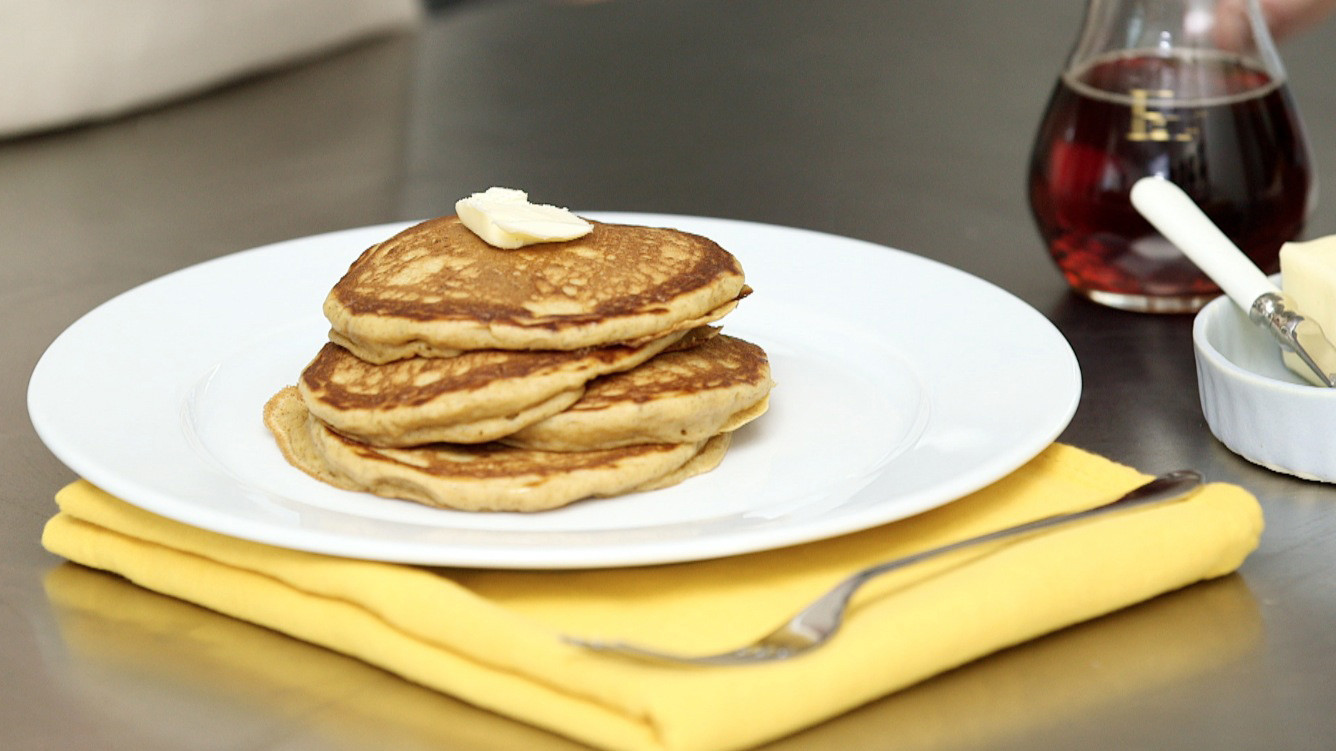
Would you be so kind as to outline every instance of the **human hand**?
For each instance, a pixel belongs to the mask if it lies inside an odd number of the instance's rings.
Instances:
[[[1260,0],[1261,9],[1273,38],[1279,39],[1291,36],[1316,25],[1336,9],[1336,0]]]

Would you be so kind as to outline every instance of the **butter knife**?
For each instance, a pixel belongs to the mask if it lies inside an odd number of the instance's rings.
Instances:
[[[1311,370],[1320,383],[1328,387],[1336,387],[1336,348],[1326,336],[1318,323],[1299,314],[1277,286],[1210,220],[1184,191],[1167,179],[1148,176],[1135,183],[1131,191],[1131,203],[1145,218],[1204,272],[1257,324],[1266,329],[1282,348],[1292,352]]]

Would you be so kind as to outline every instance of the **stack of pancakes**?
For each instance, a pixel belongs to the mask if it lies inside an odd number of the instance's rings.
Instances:
[[[534,511],[558,507],[576,500],[664,487],[718,466],[734,430],[764,412],[772,383],[766,354],[756,345],[720,333],[713,325],[750,292],[737,259],[709,239],[671,229],[598,223],[582,238],[509,249],[493,248],[452,216],[421,223],[365,251],[330,292],[323,309],[332,326],[327,342],[292,386],[277,393],[265,407],[265,421],[290,464],[331,485],[453,509]]]

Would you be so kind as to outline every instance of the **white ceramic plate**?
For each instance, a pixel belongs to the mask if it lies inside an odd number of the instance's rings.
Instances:
[[[739,256],[754,292],[724,321],[726,331],[766,348],[777,384],[766,416],[739,431],[721,468],[675,487],[533,514],[455,512],[330,488],[287,465],[261,422],[262,404],[295,378],[326,337],[320,303],[359,252],[404,225],[370,227],[299,239],[242,252],[175,272],[120,295],[81,318],[54,342],[36,367],[29,388],[30,419],[49,448],[75,472],[119,497],[164,516],[229,535],[291,548],[369,559],[492,568],[572,568],[651,564],[719,557],[832,537],[902,518],[947,503],[1012,471],[1052,442],[1070,421],[1080,395],[1079,367],[1067,342],[1041,314],[999,288],[939,263],[870,243],[810,231],[720,219],[662,215],[593,213],[602,220],[675,227],[709,236]]]

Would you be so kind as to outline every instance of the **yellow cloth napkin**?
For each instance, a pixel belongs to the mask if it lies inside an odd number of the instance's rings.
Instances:
[[[982,491],[923,515],[840,538],[774,551],[696,563],[612,570],[530,572],[441,569],[328,557],[237,540],[159,518],[78,481],[57,494],[61,512],[48,523],[43,540],[49,550],[78,563],[115,572],[143,586],[345,653],[484,708],[608,749],[737,750],[785,735],[988,653],[1198,581],[1232,572],[1256,545],[1263,526],[1255,498],[1235,486],[1213,484],[1185,501],[1115,514],[1015,541],[940,557],[876,581],[857,596],[845,628],[830,645],[797,660],[741,667],[697,667],[647,664],[581,650],[561,642],[560,634],[613,637],[685,651],[708,651],[735,646],[766,632],[843,575],[866,564],[1058,512],[1091,507],[1147,479],[1141,472],[1057,443],[1035,459]]]
[[[257,715],[244,725],[255,728],[298,725],[304,737],[334,739],[337,748],[564,751],[587,747],[529,725],[476,708],[345,655],[142,588],[114,574],[66,562],[50,570],[42,582],[68,658],[61,661],[61,680],[102,714],[123,723],[152,725],[162,748],[198,745],[158,734],[196,734],[195,724],[158,723],[161,706],[126,694],[126,682],[150,682],[157,691],[180,697],[183,706],[201,695],[233,712]],[[961,750],[1020,745],[1061,718],[1076,717],[1206,675],[1219,675],[1264,646],[1265,631],[1259,605],[1243,577],[1235,574],[1208,581],[986,658],[765,746],[766,751],[891,748]],[[228,738],[231,748],[263,747],[243,736]]]

